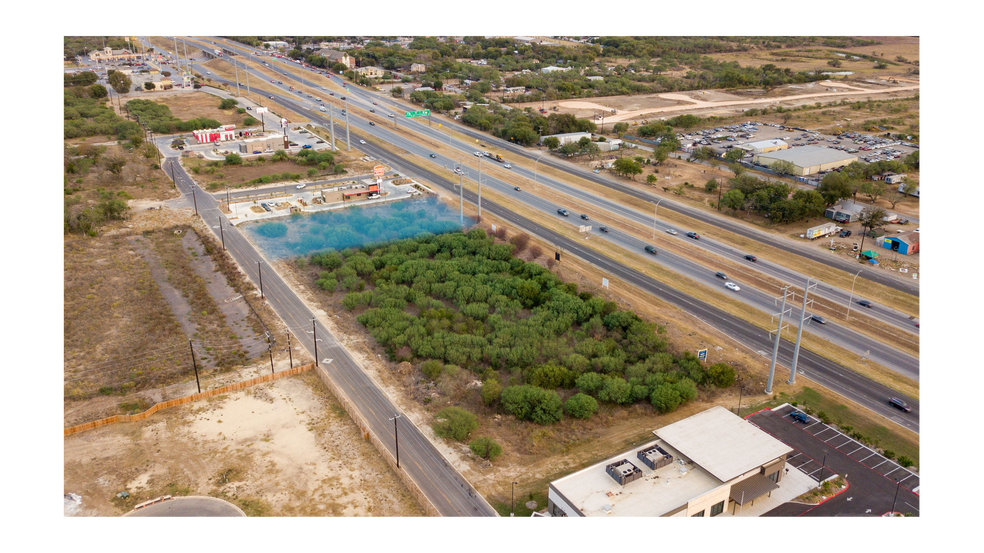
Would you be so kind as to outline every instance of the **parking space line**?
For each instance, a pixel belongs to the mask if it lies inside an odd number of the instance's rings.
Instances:
[[[888,461],[887,457],[883,462],[879,463],[879,464],[872,467],[869,467],[873,470],[879,466],[880,466]]]
[[[811,428],[817,424],[821,424],[820,423],[819,419],[818,421],[814,423],[809,426],[805,427],[804,430],[809,430],[807,429]]]
[[[833,436],[830,438],[826,440],[824,440],[824,443],[828,443],[829,441],[834,439],[840,436],[838,433],[837,435]]]
[[[868,456],[863,459],[862,459],[858,462],[862,462],[867,459],[873,456],[877,455],[877,453],[872,453],[872,454]]]
[[[849,439],[848,440],[844,442],[838,446],[835,446],[836,449],[846,446],[853,443],[853,440]]]
[[[900,480],[899,479],[899,483],[903,482],[908,479],[915,475],[913,475],[910,471],[909,475],[904,478]]]
[[[849,455],[849,456],[856,452],[862,450],[860,449],[865,449],[865,446],[862,446],[857,449],[856,449],[850,453],[846,454]]]
[[[812,476],[815,473],[821,470],[822,470],[823,467],[822,467],[815,470],[808,474],[808,476]]]
[[[893,473],[898,470],[902,468],[903,467],[897,466],[896,468],[882,475],[888,477],[888,475]]]

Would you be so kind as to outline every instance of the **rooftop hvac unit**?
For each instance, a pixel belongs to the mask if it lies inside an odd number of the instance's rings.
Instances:
[[[606,466],[606,472],[617,482],[623,486],[633,481],[642,477],[642,471],[633,465],[627,460],[623,460],[612,463]]]
[[[637,452],[637,457],[648,467],[653,470],[657,470],[672,463],[673,457],[658,445],[655,445]]]

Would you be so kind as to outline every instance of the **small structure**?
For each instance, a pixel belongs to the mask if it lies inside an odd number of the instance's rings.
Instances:
[[[805,176],[828,170],[846,166],[858,159],[858,157],[836,149],[813,146],[804,146],[793,149],[779,150],[766,153],[759,153],[754,155],[753,162],[762,165],[769,166],[778,161],[789,161],[793,166],[792,175]]]
[[[219,141],[229,141],[236,140],[235,125],[225,125],[215,129],[205,129],[192,131],[195,138],[200,144]]]
[[[425,65],[421,63],[413,63],[410,67],[410,71],[413,73],[421,73],[426,72],[426,65]]]
[[[353,59],[346,53],[332,49],[317,50],[316,55],[323,57],[331,64],[340,63],[351,69],[353,65]]]
[[[563,67],[565,68],[554,66],[550,66],[540,69],[540,72],[546,74],[554,72],[565,72],[570,70],[570,67]]]
[[[881,244],[883,248],[905,255],[911,255],[919,252],[920,242],[920,234],[916,232],[912,232],[906,234],[894,236],[883,236]]]
[[[573,133],[566,133],[553,135],[541,136],[540,141],[539,141],[541,145],[546,138],[555,137],[560,141],[560,146],[572,142],[577,142],[584,137],[591,138],[591,132],[575,132]]]
[[[901,183],[906,176],[905,174],[899,174],[892,172],[885,172],[878,175],[872,176],[872,180],[878,181],[883,179],[886,184],[896,184]]]
[[[738,148],[753,154],[767,153],[781,150],[785,150],[789,147],[787,143],[779,139],[772,140],[765,140],[748,143],[737,146]]]
[[[527,87],[523,86],[517,86],[513,87],[503,87],[503,91],[508,94],[519,93],[525,93]]]
[[[841,223],[849,223],[857,221],[864,207],[855,203],[849,204],[840,204],[829,207],[825,210],[825,217],[829,218]]]
[[[914,190],[910,195],[914,196],[918,198],[920,195],[919,190],[919,186],[917,185]],[[898,190],[900,193],[904,193],[905,184],[904,182],[900,182],[898,186]]]

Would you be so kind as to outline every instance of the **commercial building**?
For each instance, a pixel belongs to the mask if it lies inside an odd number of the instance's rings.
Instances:
[[[855,203],[849,204],[839,204],[829,207],[825,211],[825,217],[841,223],[849,223],[856,222],[865,207]]]
[[[541,136],[539,143],[542,144],[545,139],[552,137],[556,137],[560,142],[560,146],[572,142],[577,142],[584,137],[591,138],[591,132],[576,132],[574,133],[566,133],[553,135]]]
[[[785,150],[789,148],[788,144],[782,140],[777,139],[752,142],[740,145],[736,147],[753,154],[767,153],[781,150]]]
[[[202,144],[211,142],[222,141],[230,141],[236,139],[235,125],[225,125],[215,129],[205,129],[192,131],[194,136],[198,143]]]
[[[264,41],[263,43],[265,47],[270,49],[287,48],[289,47],[289,43],[282,41]]]
[[[382,78],[385,72],[382,68],[374,66],[369,66],[365,67],[362,67],[355,69],[355,72],[359,74],[368,78]]]
[[[89,54],[90,59],[95,62],[120,61],[128,61],[145,59],[149,56],[146,54],[135,53],[125,49],[121,49],[115,50],[109,47],[103,49],[94,51]]]
[[[786,458],[792,449],[726,409],[717,406],[655,431],[656,440],[550,483],[548,491],[548,512],[553,516],[628,516],[691,517],[716,516],[729,509],[732,513],[779,488],[783,478]]]
[[[344,65],[348,68],[352,68],[354,64],[352,58],[346,53],[337,50],[329,49],[324,49],[316,52],[317,56],[325,57],[328,61],[329,65],[340,63]]]
[[[240,153],[245,154],[251,154],[254,152],[259,152],[268,153],[285,149],[283,134],[269,132],[266,134],[260,134],[253,136],[248,136],[240,139],[237,143]]]
[[[413,73],[421,73],[426,72],[426,65],[421,63],[413,63],[410,67],[410,71]]]
[[[570,67],[563,67],[565,68],[554,66],[550,66],[540,69],[540,72],[546,74],[554,72],[565,72],[570,70]]]
[[[845,166],[857,160],[858,157],[837,149],[812,146],[805,146],[796,148],[756,154],[753,158],[754,163],[770,166],[777,161],[789,161],[793,166],[792,175],[804,176]]]
[[[919,252],[920,243],[918,231],[896,236],[883,236],[881,244],[883,248],[905,255],[911,255]]]

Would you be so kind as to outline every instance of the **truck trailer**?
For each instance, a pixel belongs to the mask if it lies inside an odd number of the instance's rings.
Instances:
[[[805,237],[811,240],[824,237],[839,232],[842,228],[833,223],[827,223],[821,225],[809,228],[805,233]]]

